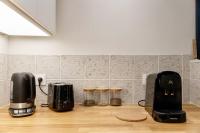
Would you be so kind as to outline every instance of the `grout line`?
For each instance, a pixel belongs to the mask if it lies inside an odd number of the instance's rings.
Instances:
[[[200,79],[192,79],[190,80],[200,81]]]
[[[190,86],[192,78],[191,77],[191,65],[190,58],[188,62],[189,64],[189,77],[187,77],[189,80],[189,86],[188,84],[189,88],[188,87],[189,91],[189,103],[193,102],[191,100],[191,92],[192,90]]]
[[[192,63],[190,61],[189,63],[189,79],[192,80],[191,67]]]
[[[108,86],[110,90],[111,86],[111,82],[110,77],[111,79],[111,72],[110,74],[111,70],[111,55],[107,55],[110,57],[108,57],[109,61],[109,67],[108,65],[109,69],[109,73],[108,71],[109,78],[109,82],[108,80],[109,84]],[[110,99],[111,97],[111,93],[109,92],[108,96],[109,98]],[[110,104],[110,100],[109,101],[109,105]]]
[[[109,89],[111,86],[111,55],[109,55]]]
[[[182,63],[181,61],[182,67],[181,69],[182,73],[181,71],[182,77],[183,79],[184,77],[183,73],[184,75],[184,66],[183,59],[183,55],[181,55],[182,58],[181,59]]]
[[[34,69],[36,75],[37,73],[37,56],[34,56],[35,60],[34,58],[35,62],[35,71]]]
[[[87,55],[85,56],[84,57],[84,79],[86,79],[87,75],[87,65],[88,55]],[[81,58],[83,58],[82,56]]]
[[[157,63],[158,66],[158,70],[157,71],[159,74],[160,68],[160,55],[158,55],[157,59],[158,61],[158,65]]]
[[[185,79],[184,75],[183,75],[183,78],[184,78],[183,80],[186,79],[186,80],[189,80],[189,85],[188,86],[189,86],[189,88],[188,88],[188,93],[189,93],[188,96],[189,97],[189,103],[193,102],[191,101],[191,95],[190,94],[191,94],[192,89],[190,88],[190,82],[191,82],[191,80],[198,80],[198,79],[193,79],[191,78],[191,63],[190,60],[187,62],[189,66],[189,77],[186,77]],[[183,69],[182,70],[183,70],[183,72],[184,72],[184,55],[182,55]],[[183,73],[184,74],[184,73]],[[183,82],[184,82],[184,81]]]
[[[103,81],[108,80],[110,79],[60,79],[63,80],[89,80],[93,81],[98,80]],[[57,80],[55,79],[50,79],[53,80]]]
[[[142,79],[137,78],[139,79],[60,79],[63,80],[86,80],[97,81],[98,80],[103,81],[108,80],[112,81],[112,80],[125,81],[131,81],[129,80],[133,81],[140,80],[144,80],[141,78]],[[46,79],[49,80],[60,80],[58,79]]]
[[[61,82],[61,72],[62,62],[61,61],[62,57],[60,55],[59,57],[59,79]]]
[[[131,94],[131,103],[134,103],[135,101],[135,94],[136,90],[135,86],[135,82],[132,82],[132,87],[131,87],[133,90]],[[134,72],[133,73],[135,77],[135,70],[136,60],[136,56],[134,54],[132,58],[131,56],[131,60],[133,57],[133,65],[134,69],[133,70]]]
[[[183,92],[184,86],[184,81],[183,68],[184,68],[183,65],[183,55],[179,55],[181,56],[181,78],[182,82],[181,80],[182,85],[181,83],[182,87],[182,95],[181,93],[182,97],[182,103],[184,99],[184,94],[183,96],[184,90]],[[189,94],[188,95],[189,97]]]
[[[37,62],[38,56],[36,55],[34,55],[34,67],[35,65],[34,70],[35,72],[33,73],[38,74],[37,71]],[[36,89],[37,91],[38,87],[36,84]]]
[[[6,80],[5,78],[6,81],[8,79],[9,71],[9,57],[6,53],[6,78],[5,76]]]

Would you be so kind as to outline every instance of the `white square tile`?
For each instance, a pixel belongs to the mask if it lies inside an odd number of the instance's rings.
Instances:
[[[98,55],[100,56],[96,55],[98,56],[87,56],[86,65],[86,79],[108,79],[109,77],[109,56],[104,56]]]
[[[29,72],[34,74],[35,72],[35,56],[25,55],[9,55],[8,58],[8,74],[9,72],[8,78],[10,79],[12,74],[18,72]]]
[[[196,105],[199,106],[200,106],[200,92],[199,94],[200,90],[200,84],[199,86],[200,80],[190,80],[190,99],[191,103]]]
[[[192,58],[192,56],[190,55],[183,55],[183,78],[185,79],[189,79],[190,77],[190,61]]]
[[[86,56],[78,56],[80,55],[74,56],[70,56],[71,55],[67,56],[61,56],[61,78],[64,79],[84,79],[85,77],[85,68]]]
[[[111,79],[133,79],[134,77],[134,56],[127,56],[117,55],[113,55],[112,57],[111,55],[110,66],[110,75]]]
[[[149,75],[147,74],[157,73],[158,71],[158,56],[135,56],[135,73],[134,77],[137,79],[142,79],[143,74]]]
[[[190,73],[191,79],[196,79],[200,80],[200,63],[198,62],[191,62],[190,65]]]
[[[9,92],[10,92],[8,88],[7,87],[7,82],[5,81],[0,81],[0,106],[3,105],[7,105],[9,102]]]
[[[163,56],[159,56],[159,71],[173,71],[178,72],[181,76],[182,74],[182,56],[178,55],[161,55]]]
[[[183,79],[182,82],[182,103],[185,104],[189,104],[190,102],[190,80],[188,79]]]
[[[2,54],[0,56],[0,80],[6,80],[7,78],[7,56]]]
[[[60,56],[37,56],[36,71],[37,74],[46,74],[48,80],[49,79],[60,79]]]

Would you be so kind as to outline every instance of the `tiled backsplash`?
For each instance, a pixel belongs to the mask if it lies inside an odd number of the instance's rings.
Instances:
[[[191,72],[190,79],[191,77],[190,84],[190,99],[191,103],[195,104],[196,105],[200,106],[200,61],[198,60],[196,61],[191,61],[190,66]]]
[[[9,99],[9,97],[10,89],[8,89],[7,74],[7,67],[8,69],[7,64],[7,56],[2,54],[0,54],[0,105],[4,105],[4,104],[8,103]]]
[[[23,72],[21,71],[31,72],[35,74],[41,73],[47,75],[47,79],[48,83],[62,81],[74,84],[75,98],[76,103],[81,103],[83,100],[83,93],[82,89],[85,87],[121,87],[124,89],[122,93],[122,97],[123,103],[128,104],[132,103],[136,104],[138,100],[144,99],[145,95],[145,87],[142,83],[142,78],[143,74],[153,73],[165,70],[170,70],[179,72],[183,77],[183,99],[184,103],[188,103],[190,99],[189,96],[189,61],[191,57],[188,55],[166,55],[162,56],[146,55],[136,55],[138,56],[130,55],[78,55],[48,56],[41,56],[19,55],[8,55],[8,79],[9,81],[13,72]],[[41,93],[39,89],[37,89],[37,103],[46,103],[46,96]],[[48,87],[42,87],[46,90]]]

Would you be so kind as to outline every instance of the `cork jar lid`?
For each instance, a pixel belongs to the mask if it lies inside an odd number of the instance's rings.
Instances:
[[[94,91],[97,89],[93,87],[89,88],[85,88],[83,89],[86,93],[87,90],[87,92]]]
[[[111,89],[110,87],[110,91],[122,91],[124,89],[116,87],[112,87]]]
[[[103,87],[100,87],[96,88],[96,91],[109,91],[109,88]]]

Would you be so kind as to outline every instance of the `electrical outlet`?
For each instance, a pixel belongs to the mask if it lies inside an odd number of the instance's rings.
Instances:
[[[147,74],[143,74],[142,77],[142,85],[146,86],[144,85],[146,85]]]
[[[36,85],[38,86],[39,85],[38,80],[38,78],[42,78],[41,86],[45,86],[46,84],[46,74],[36,74],[35,77]]]

